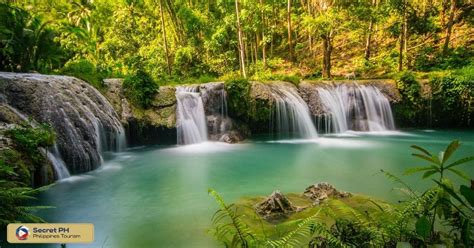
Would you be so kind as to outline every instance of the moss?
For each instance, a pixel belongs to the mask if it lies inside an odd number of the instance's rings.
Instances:
[[[340,206],[342,205],[350,208],[364,216],[372,218],[382,218],[386,217],[379,207],[386,209],[394,208],[391,204],[361,195],[354,195],[351,197],[339,199],[330,198],[322,204],[313,206],[311,201],[307,198],[300,194],[291,193],[286,195],[295,206],[305,209],[292,214],[287,218],[277,223],[271,223],[264,220],[256,213],[254,209],[255,205],[263,201],[266,197],[253,197],[243,198],[236,202],[238,213],[244,215],[243,220],[251,229],[255,234],[262,236],[266,236],[270,238],[275,238],[279,237],[283,234],[295,229],[300,221],[314,215],[319,211],[319,221],[329,227],[336,222],[335,216],[343,216],[350,219],[350,216],[346,216]],[[324,214],[326,213],[334,213],[334,215]]]

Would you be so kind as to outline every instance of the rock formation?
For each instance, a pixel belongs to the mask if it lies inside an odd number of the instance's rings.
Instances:
[[[292,204],[290,200],[284,195],[280,191],[276,190],[269,196],[255,207],[257,213],[265,219],[269,220],[273,220],[287,217],[290,214],[298,210],[298,208]]]
[[[352,195],[349,193],[336,190],[336,188],[330,184],[325,182],[314,184],[306,188],[303,194],[306,197],[312,200],[313,204],[317,205],[321,203],[323,201],[330,197],[337,198],[344,198],[349,197]]]
[[[8,73],[0,72],[0,90],[6,103],[13,108],[32,118],[39,123],[47,123],[55,130],[57,137],[57,144],[60,152],[71,172],[76,173],[89,171],[98,167],[101,162],[100,152],[110,150],[119,150],[125,146],[125,134],[117,115],[110,103],[94,88],[85,82],[73,77],[45,75],[30,73]]]

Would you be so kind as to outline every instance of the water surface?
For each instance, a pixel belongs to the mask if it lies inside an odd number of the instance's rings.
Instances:
[[[68,247],[214,247],[218,245],[206,232],[210,224],[210,218],[217,208],[216,202],[207,194],[208,187],[217,190],[227,202],[232,202],[243,196],[267,195],[277,189],[283,192],[303,192],[308,185],[318,182],[326,181],[345,191],[369,195],[392,202],[401,196],[393,190],[395,186],[380,172],[380,168],[399,175],[408,167],[426,165],[423,161],[411,157],[410,144],[417,144],[433,150],[443,149],[452,139],[459,138],[463,143],[456,158],[474,154],[474,131],[446,131],[420,130],[407,132],[359,133],[353,132],[332,136],[325,136],[316,140],[289,140],[271,141],[260,139],[241,144],[232,145],[217,143],[208,143],[197,145],[133,149],[116,155],[98,170],[84,175],[73,177],[58,183],[41,195],[41,204],[55,206],[54,209],[43,210],[40,214],[49,222],[76,222],[93,223],[95,227],[95,242],[91,245],[68,245]],[[428,180],[419,180],[419,176],[402,177],[417,189],[422,190],[429,184]],[[463,168],[473,177],[472,163]]]

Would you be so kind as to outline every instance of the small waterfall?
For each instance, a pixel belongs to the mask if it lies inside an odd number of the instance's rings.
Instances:
[[[324,87],[318,87],[317,91],[319,95],[321,103],[327,113],[323,118],[326,121],[324,125],[327,132],[332,132],[341,133],[349,130],[368,131],[382,131],[395,129],[395,126],[389,101],[381,92],[377,87],[353,84],[349,85],[343,84],[341,85]]]
[[[207,123],[209,138],[212,140],[218,140],[226,133],[232,129],[232,122],[231,118],[229,118],[227,110],[227,94],[224,87],[224,83],[220,82],[215,83],[208,83],[200,85],[199,88],[204,107]]]
[[[70,174],[62,158],[58,148],[56,144],[48,151],[47,152],[47,156],[49,160],[52,164],[57,178],[59,180],[64,179],[70,177]]]
[[[177,138],[178,144],[192,144],[204,142],[208,140],[207,126],[205,113],[202,99],[197,87],[190,86],[188,87],[177,87],[176,91],[177,105]]]
[[[307,139],[316,138],[318,135],[310,116],[310,112],[306,103],[299,95],[296,88],[294,86],[283,83],[274,84],[268,85],[274,101],[274,110],[272,116],[271,128],[275,131],[280,138],[287,136],[288,137],[306,138]]]

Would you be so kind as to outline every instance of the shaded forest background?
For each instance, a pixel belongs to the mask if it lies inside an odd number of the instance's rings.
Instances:
[[[276,79],[294,76],[300,78],[334,78],[347,76],[368,77],[388,77],[402,70],[425,71],[455,69],[470,64],[474,55],[473,6],[472,0],[363,0],[359,1],[333,0],[126,0],[119,1],[105,0],[27,0],[7,1],[3,0],[0,6],[0,70],[65,74],[77,76],[99,87],[103,77],[122,77],[141,69],[149,74],[156,81],[162,83],[205,82],[219,78],[224,80],[242,76],[257,80]]]

